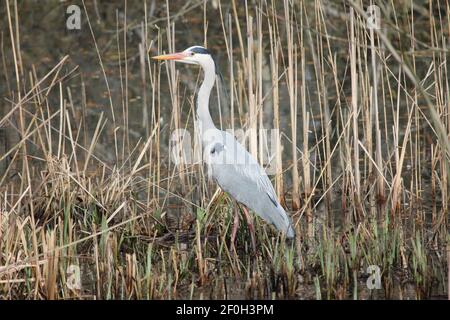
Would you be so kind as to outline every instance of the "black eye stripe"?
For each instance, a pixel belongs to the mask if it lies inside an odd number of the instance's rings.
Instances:
[[[211,56],[214,62],[215,66],[215,70],[216,74],[221,76],[222,77],[220,74],[218,66],[216,61],[212,55],[206,48],[199,46],[195,46],[190,48],[189,49],[192,57],[195,54],[207,54]]]
[[[195,47],[191,49],[191,52],[195,53],[204,54],[210,54],[210,52],[206,49],[202,47]]]

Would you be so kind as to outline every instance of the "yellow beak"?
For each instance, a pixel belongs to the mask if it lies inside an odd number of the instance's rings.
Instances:
[[[186,54],[182,52],[177,52],[179,53],[174,53],[170,54],[160,55],[152,57],[152,59],[159,60],[181,60],[185,58],[186,56]]]

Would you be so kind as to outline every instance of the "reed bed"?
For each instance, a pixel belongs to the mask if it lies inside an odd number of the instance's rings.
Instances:
[[[96,1],[78,3],[82,16],[81,31],[62,31],[56,45],[50,33],[40,49],[33,48],[33,18],[26,4],[8,0],[1,6],[0,52],[1,56],[0,151],[0,299],[376,299],[416,299],[447,298],[449,282],[450,89],[449,80],[450,6],[448,0],[423,2],[372,1],[380,8],[381,28],[367,28],[369,1],[246,1],[130,1],[102,6]],[[289,243],[261,219],[255,218],[257,251],[252,250],[250,234],[242,217],[235,245],[229,243],[236,204],[212,182],[198,157],[198,142],[194,139],[195,93],[202,78],[196,68],[151,62],[152,55],[183,49],[194,44],[206,45],[216,56],[223,76],[209,105],[216,125],[224,129],[235,129],[250,151],[270,172],[279,199],[292,216],[298,236]],[[64,27],[66,4],[47,0],[49,11],[43,30]],[[380,287],[370,287],[373,268],[379,271]]]

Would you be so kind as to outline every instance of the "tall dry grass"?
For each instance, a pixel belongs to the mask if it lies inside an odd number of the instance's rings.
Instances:
[[[113,13],[113,28],[106,32],[102,27],[108,24],[91,4],[82,2],[84,22],[82,32],[89,34],[90,42],[81,44],[91,52],[104,90],[102,113],[90,110],[88,80],[70,54],[52,62],[49,69],[22,57],[25,53],[20,3],[7,0],[4,9],[7,20],[2,26],[1,50],[4,82],[0,118],[3,141],[0,158],[0,297],[7,299],[129,299],[214,298],[419,298],[442,297],[448,290],[448,254],[450,97],[448,65],[450,18],[448,1],[421,3],[374,2],[381,8],[382,29],[367,29],[366,3],[347,1],[264,1],[258,2],[194,1],[178,4],[151,1],[125,2]],[[173,63],[157,64],[148,59],[154,54],[183,49],[193,37],[208,46],[218,56],[225,82],[219,84],[211,102],[211,110],[217,127],[248,130],[248,136],[241,137],[252,154],[266,167],[268,158],[276,165],[273,181],[279,198],[293,218],[298,236],[293,244],[282,241],[277,232],[260,220],[255,221],[259,251],[255,257],[245,224],[241,222],[235,247],[229,243],[236,205],[210,180],[201,162],[175,164],[169,157],[188,136],[179,136],[169,145],[170,135],[175,129],[186,129],[192,133],[191,146],[198,146],[193,134],[195,119],[195,93],[202,79],[195,69],[182,67]],[[375,265],[381,269],[382,290],[367,290],[367,266]],[[178,27],[185,18],[200,29],[183,30]],[[135,4],[143,13],[137,17],[126,15]],[[279,129],[270,143],[263,129]],[[81,82],[80,92],[73,91],[72,82]],[[139,35],[138,42],[130,40],[135,33]],[[138,122],[132,120],[138,106]]]

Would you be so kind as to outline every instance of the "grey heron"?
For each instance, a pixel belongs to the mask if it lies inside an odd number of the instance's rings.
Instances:
[[[290,218],[277,199],[275,191],[264,169],[260,166],[255,158],[228,132],[217,129],[212,120],[209,110],[209,99],[211,91],[215,83],[217,70],[215,62],[210,52],[202,46],[193,46],[181,52],[156,56],[152,59],[161,60],[172,60],[183,63],[199,65],[203,69],[204,78],[197,95],[197,123],[201,137],[204,159],[208,163],[209,172],[220,188],[229,194],[237,201],[253,211],[262,218],[272,224],[288,238],[295,238],[295,232]],[[244,207],[245,218],[250,219],[247,211]],[[236,229],[234,229],[231,238],[233,243]],[[235,215],[235,227],[239,220]],[[254,246],[254,235],[252,229],[252,241]],[[253,228],[250,222],[249,227]]]

